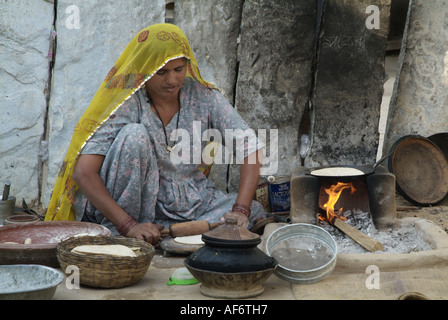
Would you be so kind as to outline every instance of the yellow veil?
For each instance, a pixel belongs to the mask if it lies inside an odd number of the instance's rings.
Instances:
[[[75,215],[72,206],[78,187],[72,176],[73,170],[79,155],[86,142],[109,117],[149,79],[170,60],[184,57],[189,60],[188,68],[186,76],[195,78],[204,85],[211,88],[211,84],[201,78],[196,61],[185,34],[176,26],[172,24],[156,24],[142,30],[131,41],[124,50],[96,93],[89,106],[75,127],[72,139],[57,178],[46,214],[45,220],[75,220]]]

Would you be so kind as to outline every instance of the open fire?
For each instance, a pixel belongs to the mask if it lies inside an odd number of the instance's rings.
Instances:
[[[359,229],[354,228],[345,222],[346,218],[342,216],[343,210],[342,205],[336,210],[336,206],[343,192],[346,190],[350,192],[350,194],[354,194],[357,190],[352,182],[337,182],[336,184],[332,184],[329,188],[324,188],[325,193],[329,196],[327,202],[322,205],[322,208],[319,208],[318,219],[321,221],[325,221],[333,225],[343,232],[364,248],[372,252],[378,251],[382,251],[384,248],[382,244],[358,230]]]
[[[319,220],[328,222],[333,224],[335,219],[339,219],[346,220],[344,217],[339,214],[343,212],[343,208],[341,206],[337,211],[339,212],[335,214],[335,207],[343,191],[350,188],[350,193],[352,194],[357,191],[352,182],[349,183],[339,182],[336,184],[332,185],[328,188],[324,189],[325,192],[328,196],[328,200],[323,206],[323,210],[320,211],[318,216]],[[325,212],[326,216],[321,212]]]

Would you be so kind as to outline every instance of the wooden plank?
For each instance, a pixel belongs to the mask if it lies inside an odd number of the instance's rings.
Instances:
[[[380,251],[385,250],[382,244],[373,238],[344,222],[343,220],[337,218],[333,220],[333,225],[343,232],[352,239],[360,245],[367,250],[371,252]]]

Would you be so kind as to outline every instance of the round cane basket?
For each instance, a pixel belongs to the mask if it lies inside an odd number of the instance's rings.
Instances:
[[[57,247],[57,257],[63,271],[67,270],[67,267],[72,266],[79,268],[79,280],[82,285],[99,288],[120,288],[132,285],[141,280],[147,272],[154,254],[154,249],[152,245],[141,240],[131,238],[102,236],[82,236],[80,237],[72,237],[59,243]],[[84,255],[71,252],[76,246],[85,245],[110,245],[112,244],[118,244],[140,249],[136,251],[136,257],[120,257],[108,255]]]

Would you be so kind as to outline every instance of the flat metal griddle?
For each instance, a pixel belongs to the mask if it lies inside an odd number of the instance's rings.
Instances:
[[[388,159],[388,170],[396,176],[397,190],[404,198],[413,203],[419,205],[432,205],[438,203],[446,197],[448,193],[448,161],[442,150],[432,141],[423,137],[415,135],[409,135],[398,140],[391,149],[390,155]]]

